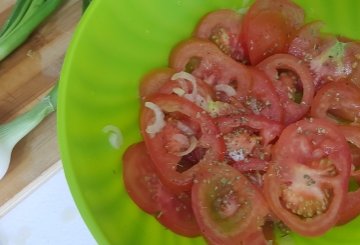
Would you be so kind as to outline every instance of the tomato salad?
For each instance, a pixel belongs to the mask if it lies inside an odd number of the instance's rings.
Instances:
[[[279,225],[304,236],[320,236],[335,226],[345,224],[360,214],[360,190],[355,187],[360,184],[360,64],[360,43],[340,36],[321,33],[321,21],[305,23],[303,9],[289,0],[257,0],[244,15],[234,10],[225,9],[212,12],[203,17],[194,30],[192,37],[179,43],[171,52],[168,67],[152,70],[141,79],[139,92],[141,97],[140,128],[144,140],[129,147],[123,157],[123,174],[126,190],[135,203],[144,211],[152,215],[163,225],[177,234],[190,237],[202,236],[210,244],[265,244],[274,238],[271,227]]]

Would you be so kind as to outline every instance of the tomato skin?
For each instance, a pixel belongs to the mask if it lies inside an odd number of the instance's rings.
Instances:
[[[207,39],[211,41],[217,45],[224,53],[228,55],[234,59],[243,63],[248,63],[244,53],[244,49],[239,37],[241,32],[242,15],[233,10],[227,9],[220,9],[209,13],[202,18],[198,24],[195,30],[193,35],[198,38]]]
[[[344,137],[338,129],[332,124],[320,119],[313,119],[309,120],[302,120],[285,128],[274,148],[273,153],[273,164],[271,164],[265,177],[264,192],[268,204],[276,216],[295,232],[305,236],[317,236],[323,234],[329,229],[336,224],[339,218],[339,212],[342,208],[347,190],[350,172],[351,158],[348,146]],[[313,202],[311,205],[315,205],[313,200],[326,200],[320,207],[313,206],[302,211],[301,207],[307,199]],[[311,211],[309,218],[300,218],[307,214],[307,210]],[[285,193],[293,193],[293,196]],[[322,209],[318,214],[319,207]],[[328,172],[330,168],[335,169]],[[301,212],[296,215],[295,212]],[[325,210],[322,205],[325,205]],[[298,210],[292,211],[297,208]]]
[[[347,48],[345,56],[351,61],[347,61],[351,64],[352,70],[351,74],[349,76],[349,81],[356,85],[356,86],[360,88],[360,43],[358,42],[353,41],[348,43],[347,44]]]
[[[345,81],[335,82],[329,83],[323,86],[317,93],[314,99],[312,108],[311,109],[311,114],[313,117],[322,118],[335,123],[342,123],[338,118],[347,121],[352,124],[357,124],[358,119],[360,116],[360,88],[353,84],[349,82]],[[339,118],[330,117],[329,114],[330,113]]]
[[[123,156],[123,176],[125,188],[127,192],[132,199],[137,205],[140,208],[145,212],[150,214],[154,214],[160,210],[159,206],[157,202],[157,194],[162,185],[160,181],[155,172],[152,161],[150,157],[147,152],[144,142],[140,142],[132,145],[128,147]]]
[[[281,102],[285,112],[284,124],[289,124],[298,120],[304,116],[308,111],[312,102],[315,91],[310,72],[306,65],[301,63],[299,59],[291,55],[287,54],[276,54],[271,56],[259,63],[257,67],[262,70],[273,84],[279,96]],[[289,89],[292,90],[287,83],[279,74],[279,70],[288,70],[295,73],[299,78],[301,83],[302,91],[302,98],[300,103],[296,103],[293,99],[289,97]],[[293,87],[295,88],[300,85],[294,84]]]
[[[240,244],[243,239],[254,232],[258,230],[263,223],[264,219],[268,212],[268,209],[260,192],[252,186],[250,182],[244,176],[227,164],[214,163],[198,172],[192,190],[192,203],[193,209],[202,233],[208,242],[215,245]]]
[[[146,146],[160,178],[172,191],[185,191],[190,190],[192,183],[193,176],[197,170],[197,164],[183,172],[178,172],[176,169],[181,157],[168,152],[165,146],[166,144],[165,139],[170,136],[166,134],[166,130],[162,130],[153,136],[146,132],[146,128],[151,122],[154,116],[153,111],[145,107],[144,106],[140,116],[141,132],[145,142]],[[183,114],[193,121],[200,124],[201,136],[199,141],[202,146],[208,149],[207,155],[211,155],[216,160],[223,160],[224,157],[225,147],[223,140],[217,136],[219,132],[209,115],[202,110],[202,109],[186,99],[175,95],[167,95],[157,94],[146,100],[158,106],[163,111],[166,113],[179,113]]]
[[[300,7],[287,0],[277,0],[273,1],[267,0],[257,0],[250,8],[244,18],[242,29],[242,39],[251,64],[255,65],[265,58],[278,53],[284,53],[287,51],[290,38],[295,30],[303,23],[304,13]]]
[[[152,70],[141,78],[139,86],[139,94],[142,101],[143,101],[148,97],[158,92],[158,91],[166,82],[170,80],[172,76],[175,72],[175,70],[167,67],[165,68],[160,68]]]

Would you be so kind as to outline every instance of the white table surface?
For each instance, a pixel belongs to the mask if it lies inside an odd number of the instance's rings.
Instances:
[[[61,167],[56,173],[43,183],[34,191],[0,219],[0,245],[44,245],[48,244],[55,245],[90,245],[97,244],[84,223],[74,202],[66,182],[63,169]]]

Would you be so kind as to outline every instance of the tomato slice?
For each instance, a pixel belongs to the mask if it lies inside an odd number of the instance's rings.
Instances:
[[[156,215],[157,220],[167,228],[178,234],[188,237],[195,237],[200,235],[201,233],[193,212],[191,203],[191,193],[187,192],[182,192],[178,194],[175,194],[168,190],[164,187],[159,194],[159,200],[160,212]]]
[[[360,185],[360,169],[359,171],[360,163],[360,127],[358,126],[344,125],[339,125],[338,127],[346,139],[349,145],[352,158],[352,163],[351,176],[355,178],[355,179]]]
[[[242,39],[251,64],[255,65],[264,59],[274,54],[281,53],[286,53],[290,39],[296,29],[303,23],[304,13],[300,7],[289,1],[285,0],[277,0],[273,1],[267,0],[257,0],[250,8],[244,18],[242,29]]]
[[[343,225],[349,222],[355,218],[360,214],[360,189],[355,190],[357,191],[348,192],[345,198],[344,204],[342,208],[340,213],[340,217],[337,223],[337,225]]]
[[[161,183],[154,168],[152,160],[148,154],[144,142],[140,142],[129,146],[123,157],[123,174],[125,187],[132,200],[144,211],[155,216],[158,221],[166,227],[176,233],[188,237],[192,237],[200,235],[200,231],[194,216],[191,205],[191,193],[183,192],[176,194],[172,192]]]
[[[305,61],[305,62],[309,62],[315,57],[321,54],[325,50],[329,43],[333,43],[336,39],[336,37],[331,35],[326,35],[320,32],[322,27],[324,26],[324,23],[320,21],[314,21],[306,24],[299,29],[292,40],[289,49],[289,53]]]
[[[154,214],[159,212],[160,208],[157,201],[157,195],[159,191],[163,186],[154,170],[150,156],[149,156],[144,142],[140,142],[132,145],[128,147],[123,156],[123,177],[125,188],[129,195],[139,208],[140,208],[145,212],[150,214]]]
[[[272,56],[271,56],[259,63],[257,67],[262,70],[273,84],[279,96],[280,100],[285,112],[284,119],[284,124],[289,124],[298,120],[304,116],[308,111],[312,102],[314,94],[314,87],[309,69],[297,58],[288,54],[277,54]],[[297,94],[301,94],[301,99],[297,99]]]
[[[277,136],[279,136],[284,126],[278,122],[272,121],[262,116],[258,115],[233,115],[231,116],[227,116],[216,118],[215,121],[219,129],[222,134],[226,134],[231,132],[235,129],[241,127],[250,129],[255,130],[262,139],[263,144],[266,145],[270,144]]]
[[[183,170],[181,165],[188,163],[181,160],[197,148],[206,149],[205,159],[209,156],[215,160],[222,160],[224,157],[224,150],[225,148],[223,140],[219,137],[219,131],[209,115],[202,109],[186,99],[175,95],[167,95],[157,94],[147,100],[141,112],[140,118],[141,124],[141,132],[152,160],[159,175],[162,181],[174,191],[185,191],[190,189],[193,177],[197,168],[197,164],[192,165]],[[193,132],[192,127],[189,123],[199,125],[200,132]],[[183,121],[178,113],[187,119]],[[201,162],[202,158],[197,160]]]
[[[359,168],[360,164],[360,127],[356,126],[344,125],[338,126],[348,142],[349,143],[352,157],[352,162],[351,175],[360,185],[360,172]],[[340,218],[337,225],[341,225],[345,224],[349,222],[355,218],[360,214],[360,190],[359,188],[355,190],[348,192],[345,198],[344,207],[343,205],[341,213]]]
[[[252,76],[252,86],[248,94],[245,99],[245,104],[244,102],[246,108],[250,109],[251,113],[258,115],[262,115],[271,120],[278,122],[282,122],[284,115],[284,111],[279,97],[275,88],[272,83],[263,72],[255,68],[250,69]]]
[[[351,162],[351,158],[349,148],[344,137],[336,126],[330,123],[320,119],[303,119],[285,128],[282,133],[274,148],[272,162],[265,176],[264,185],[264,192],[267,202],[274,214],[288,226],[293,231],[305,236],[315,236],[323,234],[338,222],[339,216],[339,211],[342,210],[348,186]]]
[[[313,76],[316,89],[319,89],[323,84],[334,81],[338,81],[344,79],[351,79],[355,84],[360,85],[358,77],[360,73],[358,63],[360,60],[360,47],[358,43],[342,38],[338,38],[334,35],[326,35],[320,32],[324,24],[319,21],[315,21],[309,23],[301,28],[291,42],[289,49],[289,53],[292,54],[301,59],[309,65]]]
[[[314,99],[313,104],[311,110],[311,116],[321,118],[340,124],[359,124],[358,119],[360,116],[360,88],[350,82],[343,81],[341,82],[335,82],[329,83],[323,86],[317,93]]]
[[[227,151],[226,154],[228,161],[233,167],[248,177],[251,182],[258,187],[262,189],[263,181],[263,175],[267,170],[269,162],[271,159],[271,144],[280,134],[283,128],[282,124],[270,120],[262,116],[252,115],[233,115],[231,116],[226,116],[215,119],[217,125],[223,135]]]
[[[280,100],[271,82],[267,80],[265,75],[262,72],[255,69],[251,69],[227,57],[219,51],[215,45],[207,41],[192,39],[193,40],[183,42],[175,48],[170,59],[171,66],[178,70],[186,69],[187,64],[192,57],[196,57],[199,61],[196,68],[192,72],[195,76],[200,78],[212,85],[217,94],[221,93],[225,91],[226,93],[220,96],[220,101],[228,103],[237,107],[239,111],[245,109],[250,113],[260,114],[277,121],[281,121],[283,116],[283,110],[280,104]]]
[[[249,68],[249,71],[251,74],[252,83],[248,91],[241,91],[240,95],[239,93],[238,93],[228,85],[219,85],[215,86],[216,97],[219,101],[224,102],[234,107],[233,112],[227,114],[249,114],[262,115],[271,120],[279,122],[283,122],[283,109],[281,105],[279,97],[272,83],[268,80],[266,76],[262,71],[253,68]]]
[[[141,78],[139,86],[139,94],[142,101],[143,101],[148,97],[158,92],[159,89],[168,81],[169,81],[175,72],[175,70],[167,67],[165,68],[160,68],[152,70]]]
[[[217,46],[209,41],[193,38],[192,39],[184,41],[175,47],[172,52],[170,58],[170,66],[178,71],[187,71],[191,73],[195,76],[204,81],[212,86],[216,86],[218,84],[225,84],[233,87],[239,95],[246,96],[247,91],[251,88],[251,75],[247,67],[227,56],[219,50]]]
[[[174,73],[174,75],[166,82],[163,85],[158,91],[158,93],[163,94],[175,94],[188,100],[207,111],[209,111],[209,103],[215,98],[215,94],[211,86],[207,84],[201,80],[186,72],[182,72]]]
[[[248,16],[253,17],[251,16],[256,15],[260,12],[266,10],[277,11],[283,15],[287,24],[288,25],[294,30],[296,30],[303,25],[304,21],[304,18],[305,14],[303,9],[295,3],[293,1],[287,0],[256,0],[254,4],[252,4],[252,5],[246,14]]]
[[[211,41],[218,46],[218,48],[222,51],[227,55],[238,61],[244,63],[248,63],[244,53],[244,49],[240,39],[242,15],[233,10],[227,9],[222,9],[220,10],[216,10],[205,15],[200,21],[195,30],[194,35],[196,37],[210,40]]]
[[[352,71],[348,78],[349,80],[350,81],[357,86],[360,87],[360,43],[358,42],[353,42],[355,41],[348,43],[347,44],[346,56],[348,60],[349,61],[347,62],[351,64]]]
[[[264,218],[268,212],[266,204],[260,192],[248,181],[246,177],[227,164],[214,163],[200,170],[196,176],[192,190],[192,205],[194,212],[202,233],[206,239],[211,244],[227,245],[228,244],[240,244],[243,239],[260,229],[264,222]]]

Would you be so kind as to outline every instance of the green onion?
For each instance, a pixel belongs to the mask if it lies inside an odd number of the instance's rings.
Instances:
[[[59,7],[63,0],[17,0],[15,5],[10,15],[7,20],[4,24],[0,31],[0,61],[6,57],[26,40],[31,33],[54,11]]]
[[[85,11],[88,6],[91,2],[93,0],[83,0],[83,10]]]
[[[3,59],[15,49],[22,44],[36,27],[60,5],[63,0],[17,0],[12,12],[0,31],[0,61]],[[13,149],[17,143],[33,129],[47,116],[56,110],[57,106],[57,97],[58,85],[56,84],[48,95],[39,102],[30,110],[9,122],[0,126],[0,179],[2,179],[7,172],[10,162]],[[84,11],[92,0],[83,0],[83,9]]]
[[[0,180],[5,175],[8,169],[10,162],[12,150],[17,143],[33,129],[48,115],[52,112],[56,110],[57,104],[57,83],[47,96],[46,96],[31,109],[25,113],[21,115],[15,119],[7,123],[0,126]]]

